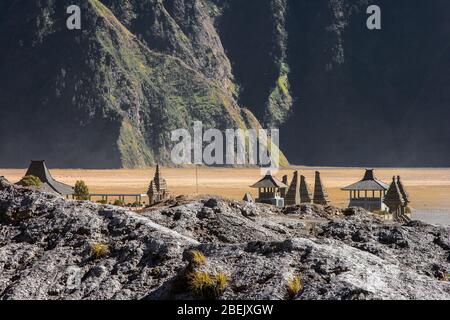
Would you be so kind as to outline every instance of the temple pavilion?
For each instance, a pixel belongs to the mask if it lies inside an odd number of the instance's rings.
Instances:
[[[384,203],[384,198],[389,187],[389,186],[375,177],[373,169],[367,169],[365,174],[362,180],[344,188],[342,190],[350,192],[350,200],[349,207],[361,207],[369,211],[386,211],[388,209]]]
[[[286,184],[273,177],[269,171],[265,177],[252,186],[251,187],[259,190],[259,195],[255,202],[262,203],[274,205],[278,207],[284,207],[284,199],[281,195],[282,190],[285,190],[289,188]]]

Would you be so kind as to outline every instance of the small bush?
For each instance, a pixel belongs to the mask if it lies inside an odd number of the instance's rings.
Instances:
[[[109,254],[109,249],[107,245],[99,243],[96,243],[91,245],[91,256],[92,256],[96,259],[102,258],[103,257]]]
[[[196,271],[198,272],[193,272],[188,275],[189,287],[193,294],[198,297],[205,299],[215,299],[221,295],[225,290],[228,283],[228,277],[223,273],[219,273],[214,276],[206,272]]]
[[[217,295],[221,295],[225,290],[228,284],[229,278],[228,280],[228,276],[224,273],[219,273],[215,276],[216,284],[216,290]]]
[[[89,198],[89,189],[85,183],[84,181],[80,180],[81,181],[77,181],[74,188],[74,195],[77,200],[88,200]]]
[[[199,297],[208,298],[213,298],[215,295],[215,289],[216,283],[209,273],[203,272],[197,271],[199,272],[193,272],[188,275],[189,287],[193,294]]]
[[[38,177],[30,175],[31,176],[26,176],[22,178],[18,184],[25,187],[33,187],[40,188],[42,184],[41,180]]]
[[[121,200],[118,199],[114,201],[114,206],[122,206],[122,207],[124,206],[124,202]]]
[[[105,205],[107,204],[107,201],[105,200],[100,200],[98,201],[97,202],[97,203]]]
[[[288,297],[291,299],[295,298],[298,294],[302,288],[301,279],[299,276],[295,276],[288,280],[287,285],[287,289]]]
[[[193,250],[191,254],[191,261],[194,265],[199,266],[206,264],[206,259],[205,255],[201,252],[197,250]]]

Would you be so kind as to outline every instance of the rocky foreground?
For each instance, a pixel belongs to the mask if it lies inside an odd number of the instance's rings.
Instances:
[[[387,222],[360,209],[341,209],[308,205],[281,210],[266,206],[237,202],[215,198],[203,200],[176,199],[160,207],[136,214],[114,206],[66,200],[60,197],[12,185],[4,179],[0,179],[0,299],[185,299],[202,298],[192,285],[192,273],[227,276],[220,290],[216,290],[214,298],[225,299],[450,299],[450,284],[446,282],[450,264],[449,229],[413,222],[403,225]],[[287,288],[289,282],[297,276],[301,279],[302,289],[295,295],[289,295]],[[206,257],[205,261],[193,261],[192,251],[200,251]]]

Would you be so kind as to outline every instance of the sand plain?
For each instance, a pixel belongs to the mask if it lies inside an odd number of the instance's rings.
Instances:
[[[401,175],[412,201],[412,207],[418,210],[437,209],[450,209],[450,168],[380,168],[375,170],[377,178],[387,183],[391,181],[393,175]],[[58,180],[73,185],[78,180],[84,180],[90,188],[91,193],[146,193],[148,185],[154,174],[154,168],[146,169],[91,170],[77,169],[51,169],[53,176]],[[216,168],[198,167],[198,194],[214,194],[233,199],[241,199],[246,192],[256,195],[256,190],[252,190],[249,186],[261,179],[262,171],[256,168]],[[348,193],[339,189],[360,180],[364,173],[364,168],[302,167],[293,167],[288,169],[282,169],[275,175],[280,178],[287,173],[291,178],[293,170],[299,170],[301,175],[305,175],[312,188],[314,182],[314,171],[319,170],[333,204],[339,206],[347,206]],[[175,195],[188,194],[196,194],[196,171],[194,167],[189,168],[162,168],[163,176],[167,181],[171,192]],[[17,182],[25,173],[27,169],[0,169],[0,176],[4,176],[12,182]]]

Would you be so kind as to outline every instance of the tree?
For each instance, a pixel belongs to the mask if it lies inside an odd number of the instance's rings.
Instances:
[[[30,175],[31,176],[26,176],[22,178],[18,184],[19,185],[26,187],[33,187],[40,188],[42,183],[40,179],[38,177]]]
[[[80,180],[81,181],[77,181],[75,185],[74,192],[75,198],[78,200],[88,200],[89,198],[89,189],[85,183],[84,181]]]

